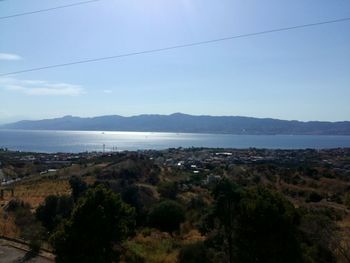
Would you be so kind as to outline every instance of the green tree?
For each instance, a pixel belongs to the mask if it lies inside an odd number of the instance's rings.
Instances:
[[[166,232],[171,233],[179,229],[180,225],[185,219],[185,212],[181,205],[174,201],[167,200],[155,205],[151,210],[149,214],[149,221],[150,225],[159,229]]]
[[[180,249],[177,261],[179,263],[210,263],[214,262],[212,259],[212,255],[211,255],[209,250],[208,249],[202,241],[198,241],[200,242],[189,244],[184,246]]]
[[[224,250],[227,255],[227,260],[231,263],[234,261],[234,235],[239,203],[242,197],[242,190],[238,186],[228,179],[224,178],[215,185],[212,194],[214,198],[214,202],[213,206],[205,216],[200,227],[202,232],[209,235],[208,242],[209,246],[213,247],[217,250]]]
[[[273,192],[265,188],[256,188],[246,192],[241,201],[239,207],[237,218],[235,236],[235,242],[237,251],[235,256],[238,262],[269,262],[273,263],[286,262],[301,262],[302,255],[300,245],[297,238],[298,232],[297,228],[299,221],[298,215],[293,205],[277,192]]]
[[[73,199],[69,196],[56,196],[53,195],[46,197],[45,202],[37,208],[36,213],[36,218],[41,221],[43,226],[50,232],[59,224],[61,220],[69,217],[72,211],[73,207]]]
[[[143,226],[148,223],[147,222],[147,217],[151,206],[158,200],[153,191],[153,190],[148,187],[137,185],[130,185],[132,186],[124,187],[124,188],[121,192],[121,196],[124,202],[135,208],[136,216],[136,220],[137,226]]]
[[[298,239],[298,228],[299,218],[296,210],[292,204],[282,196],[265,188],[254,188],[244,191],[238,188],[235,184],[225,178],[214,187],[213,196],[215,201],[211,210],[205,218],[202,229],[208,236],[208,246],[216,249],[219,254],[222,250],[226,255],[225,262],[281,262],[301,262],[301,251]]]
[[[305,201],[308,202],[320,202],[323,198],[319,193],[315,192],[310,192],[312,193],[309,193]]]
[[[118,261],[118,253],[115,248],[130,235],[134,227],[134,210],[122,201],[120,197],[102,186],[97,186],[96,188],[88,190],[86,194],[79,201],[72,213],[71,218],[64,223],[52,236],[50,240],[54,249],[57,263],[71,263],[75,262],[94,263],[108,263]]]
[[[310,263],[323,262],[327,262],[329,263],[336,262],[336,258],[334,252],[338,246],[336,231],[337,233],[337,227],[336,223],[326,216],[321,214],[313,213],[306,213],[302,215],[300,227],[301,235],[302,243],[303,241],[304,262]]]
[[[72,197],[74,201],[75,202],[84,194],[87,189],[87,185],[81,178],[76,176],[72,176],[69,181],[70,186],[72,190]]]
[[[160,183],[157,188],[158,191],[163,198],[171,199],[175,199],[177,195],[179,189],[178,188],[178,184],[175,182],[162,182],[164,183]]]

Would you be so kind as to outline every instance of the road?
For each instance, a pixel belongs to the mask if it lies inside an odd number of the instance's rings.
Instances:
[[[10,245],[10,242],[4,241],[5,240],[0,240],[0,263],[19,263],[24,256],[26,252],[27,251],[21,250],[23,249],[16,248]],[[51,263],[55,261],[51,260],[50,260],[43,257],[38,257],[26,262],[31,263]]]

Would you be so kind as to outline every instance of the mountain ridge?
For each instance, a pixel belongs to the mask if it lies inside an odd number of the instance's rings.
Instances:
[[[93,117],[79,117],[68,115],[63,117],[57,118],[38,120],[25,120],[4,125],[0,125],[0,128],[5,129],[38,130],[81,130],[85,131],[89,130],[94,131],[100,130],[109,131],[129,131],[152,132],[200,133],[213,133],[236,134],[259,135],[271,135],[275,134],[296,135],[350,135],[350,121],[329,122],[325,121],[310,121],[284,120],[269,118],[259,118],[240,116],[221,116],[199,115],[191,115],[177,112],[169,115],[153,114],[144,114],[127,117],[119,115],[108,115]]]

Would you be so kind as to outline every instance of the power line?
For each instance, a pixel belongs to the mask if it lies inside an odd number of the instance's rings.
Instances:
[[[5,16],[0,17],[0,20],[23,16],[30,15],[38,13],[53,11],[54,10],[67,8],[81,5],[90,4],[90,3],[102,1],[103,0],[88,0],[90,1],[85,1],[74,3],[71,4],[58,6],[50,8],[37,10],[28,12],[21,13]],[[0,0],[0,1],[4,1],[5,0]]]
[[[120,58],[139,55],[143,54],[156,53],[171,50],[190,47],[204,45],[219,42],[231,40],[240,38],[244,38],[273,33],[292,30],[300,29],[309,27],[313,27],[328,24],[337,23],[350,21],[350,17],[338,19],[306,24],[289,27],[285,27],[257,32],[238,35],[221,38],[203,41],[171,46],[160,48],[141,51],[122,54],[109,56],[83,60],[51,65],[27,69],[16,71],[0,74],[0,77],[5,76],[23,73],[37,71],[54,68],[64,67],[73,65],[89,63]]]

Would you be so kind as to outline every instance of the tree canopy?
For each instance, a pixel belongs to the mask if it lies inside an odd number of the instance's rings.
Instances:
[[[71,197],[67,196],[58,196],[50,195],[45,199],[44,203],[37,208],[36,213],[36,217],[49,232],[50,232],[59,224],[61,220],[69,217],[73,208],[73,201]]]
[[[281,195],[264,188],[254,188],[242,190],[229,180],[225,179],[216,185],[213,191],[213,196],[215,200],[214,204],[210,213],[206,216],[202,230],[209,235],[208,245],[224,252],[228,262],[299,262],[301,261],[301,250],[297,238],[298,215],[293,205]]]
[[[72,176],[69,181],[70,186],[72,190],[72,194],[71,194],[74,201],[75,202],[84,194],[87,189],[88,188],[86,183],[80,178],[76,176]]]
[[[105,189],[102,185],[90,190],[81,198],[72,213],[71,218],[64,223],[54,234],[51,238],[51,240],[56,256],[56,262],[61,263],[85,262],[86,263],[104,263],[118,261],[118,254],[115,247],[128,237],[134,227],[134,210],[129,206],[122,202],[121,198],[110,190]]]
[[[273,263],[284,262],[301,262],[302,257],[300,245],[297,239],[298,232],[297,227],[299,218],[294,207],[291,203],[278,193],[269,190],[265,188],[256,188],[246,192],[240,203],[237,218],[235,236],[237,252],[236,257],[239,262],[269,262]]]
[[[185,219],[185,212],[181,205],[174,201],[168,200],[159,203],[152,208],[149,214],[149,221],[152,226],[157,228],[163,231],[171,233],[179,229],[180,225]]]

